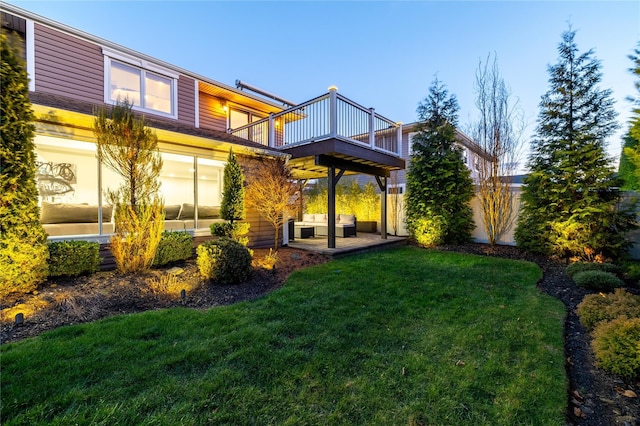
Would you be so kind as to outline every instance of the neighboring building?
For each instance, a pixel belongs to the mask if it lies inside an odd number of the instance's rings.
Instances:
[[[484,151],[478,144],[460,130],[456,129],[456,136],[458,144],[462,150],[464,162],[471,172],[471,177],[476,183],[478,180],[478,168],[479,160],[483,155]],[[410,158],[412,154],[412,142],[413,138],[417,133],[417,127],[419,123],[413,122],[402,126],[402,143],[401,150],[402,156],[408,168]],[[406,177],[407,169],[394,171],[389,179],[388,190],[389,194],[406,194]],[[358,180],[361,185],[373,181],[369,176],[359,176]]]
[[[16,31],[21,40],[30,80],[30,97],[36,117],[36,149],[38,165],[37,175],[42,221],[51,238],[65,239],[78,238],[107,242],[114,229],[111,219],[111,207],[104,204],[103,195],[106,189],[119,186],[120,178],[98,162],[92,128],[95,108],[128,99],[156,132],[164,165],[161,177],[161,190],[166,206],[166,229],[186,229],[196,235],[208,235],[208,226],[218,213],[222,194],[223,169],[231,147],[243,162],[255,158],[286,157],[300,180],[327,176],[337,181],[343,174],[368,173],[385,179],[392,171],[404,168],[404,162],[397,154],[397,135],[401,134],[401,126],[341,96],[334,90],[308,102],[297,105],[238,82],[238,87],[232,87],[8,4],[2,4],[2,31]],[[247,220],[251,223],[250,244],[269,245],[274,237],[271,226],[250,210]],[[329,247],[334,238],[329,231]]]

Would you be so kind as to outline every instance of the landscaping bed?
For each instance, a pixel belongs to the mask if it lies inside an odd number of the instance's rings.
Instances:
[[[282,285],[292,270],[326,262],[328,258],[321,255],[289,248],[281,248],[275,272],[257,267],[250,281],[239,285],[204,285],[193,260],[179,265],[179,283],[190,289],[182,300],[178,290],[168,294],[157,291],[157,286],[150,285],[169,272],[167,267],[144,276],[122,276],[114,272],[106,272],[70,279],[52,280],[42,287],[37,294],[29,295],[22,300],[2,300],[2,309],[23,303],[22,310],[26,312],[24,325],[16,326],[12,321],[3,321],[0,331],[3,343],[20,340],[63,325],[86,322],[113,315],[178,306],[205,308],[257,298]],[[589,291],[578,287],[564,274],[564,265],[525,253],[517,248],[502,246],[493,248],[479,243],[460,246],[445,246],[440,249],[534,261],[545,273],[538,286],[542,291],[561,300],[567,308],[568,314],[565,325],[565,344],[566,364],[569,380],[567,418],[568,423],[579,425],[640,425],[640,399],[622,395],[628,390],[640,394],[640,383],[611,376],[594,367],[589,334],[576,317],[576,306]],[[255,259],[263,258],[267,250],[255,250]],[[12,311],[4,310],[4,314],[9,320],[13,319]],[[633,287],[628,290],[638,294],[638,287]]]

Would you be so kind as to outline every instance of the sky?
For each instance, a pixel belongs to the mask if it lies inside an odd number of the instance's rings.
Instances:
[[[570,28],[576,31],[575,41],[581,53],[593,49],[595,57],[601,61],[602,81],[599,87],[613,91],[620,129],[609,141],[609,155],[619,157],[622,136],[627,129],[632,107],[627,97],[636,95],[629,56],[640,44],[640,1],[317,1],[233,1],[9,1],[14,5],[233,87],[238,79],[298,104],[327,92],[329,86],[337,86],[340,93],[392,120],[410,124],[418,119],[416,110],[436,76],[457,99],[460,107],[458,127],[465,132],[477,117],[474,87],[475,77],[480,61],[485,62],[489,54],[496,54],[500,72],[525,118],[527,125],[523,133],[526,149],[535,130],[540,98],[548,89],[548,67],[558,62],[557,48],[563,32]]]

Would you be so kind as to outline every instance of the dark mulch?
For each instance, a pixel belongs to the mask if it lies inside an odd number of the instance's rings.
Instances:
[[[198,275],[194,260],[177,265],[182,269],[179,278],[190,287],[184,300],[177,293],[170,296],[154,290],[148,283],[158,280],[167,270],[154,271],[146,275],[123,276],[113,271],[68,279],[50,280],[39,291],[20,299],[7,299],[0,302],[0,307],[3,311],[3,320],[0,324],[0,339],[2,343],[17,341],[64,325],[92,321],[113,315],[180,306],[203,309],[257,298],[281,286],[292,271],[309,266],[326,262],[328,258],[322,255],[285,247],[279,250],[279,259],[274,271],[256,268],[250,281],[236,285],[206,285]],[[481,244],[469,244],[457,246],[444,246],[439,249],[531,261],[539,265],[544,275],[538,286],[543,292],[561,300],[567,308],[568,313],[565,324],[565,343],[566,365],[569,381],[567,392],[567,424],[595,426],[623,425],[640,426],[640,398],[630,398],[620,394],[628,389],[640,395],[640,382],[613,376],[596,368],[589,335],[577,318],[576,307],[589,292],[576,286],[564,272],[564,265],[544,257],[532,255],[515,247],[505,246],[493,247]],[[23,326],[15,326],[13,319],[16,311],[7,309],[22,303],[27,314]],[[256,250],[254,258],[259,259],[266,255],[266,250]],[[638,287],[629,287],[628,291],[640,294]]]

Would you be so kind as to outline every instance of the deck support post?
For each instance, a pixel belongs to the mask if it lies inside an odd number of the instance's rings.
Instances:
[[[327,218],[328,240],[328,248],[335,248],[336,229],[335,224],[336,213],[335,212],[335,203],[336,199],[335,194],[336,185],[342,176],[345,170],[340,170],[336,176],[336,168],[333,164],[328,167],[328,211]]]
[[[381,239],[387,239],[387,177],[383,176],[375,176],[377,182],[381,191],[380,198],[381,196],[381,218]]]

